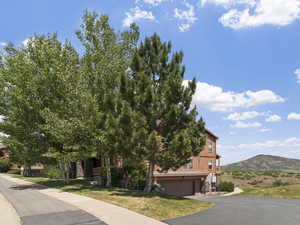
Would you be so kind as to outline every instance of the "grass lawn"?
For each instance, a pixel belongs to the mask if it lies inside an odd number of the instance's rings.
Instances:
[[[242,193],[237,195],[240,196],[254,196],[261,197],[280,198],[300,198],[300,185],[298,184],[294,184],[296,185],[289,185],[277,187],[254,187],[244,186],[240,187],[245,191]]]
[[[54,188],[57,188],[67,192],[70,192],[86,196],[120,206],[131,210],[155,219],[162,220],[174,218],[193,214],[207,209],[213,206],[213,203],[204,202],[195,200],[187,199],[164,195],[156,194],[146,194],[141,191],[136,191],[117,188],[106,189],[91,185],[87,182],[83,180],[72,180],[70,185],[64,185],[63,181],[59,180],[44,178],[26,178],[15,175],[14,176],[25,180]]]

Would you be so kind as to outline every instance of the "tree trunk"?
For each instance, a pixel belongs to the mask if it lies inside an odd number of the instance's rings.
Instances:
[[[69,163],[64,163],[64,182],[65,184],[69,184],[70,182],[70,167]]]
[[[62,171],[62,174],[64,181],[65,184],[69,184],[70,179],[70,175],[69,171],[70,171],[69,163],[59,163],[61,171]]]
[[[24,165],[23,170],[23,174],[21,174],[25,177],[31,177],[32,175],[31,166],[29,165]]]
[[[154,166],[155,166],[154,162],[150,161],[149,163],[147,175],[146,185],[144,189],[144,192],[149,193],[152,191],[153,180]]]
[[[111,187],[111,171],[110,158],[108,157],[105,158],[106,174],[106,187]]]
[[[73,179],[77,178],[77,166],[76,162],[71,162],[70,165],[70,178]]]
[[[123,175],[122,183],[122,187],[127,189],[128,188],[131,177],[131,176],[126,170]]]
[[[93,168],[91,162],[91,160],[90,159],[86,159],[85,161],[84,159],[84,167],[83,165],[84,169],[83,167],[84,171],[83,171],[84,173],[84,178],[91,178],[93,175]]]

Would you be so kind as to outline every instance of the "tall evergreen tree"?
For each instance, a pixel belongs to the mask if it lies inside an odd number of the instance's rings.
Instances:
[[[196,86],[195,79],[184,85],[184,78],[185,68],[182,64],[183,56],[183,52],[176,52],[170,58],[171,50],[171,43],[162,43],[158,35],[154,34],[153,36],[144,40],[139,47],[135,55],[131,66],[132,74],[132,80],[135,84],[134,110],[142,115],[146,123],[147,137],[144,143],[145,159],[148,163],[147,183],[145,189],[146,192],[150,192],[153,182],[153,174],[156,166],[161,171],[166,171],[170,169],[177,169],[184,164],[193,156],[198,155],[205,143],[205,125],[202,118],[199,120],[196,119],[197,113],[196,108],[191,106],[192,98],[195,92]]]

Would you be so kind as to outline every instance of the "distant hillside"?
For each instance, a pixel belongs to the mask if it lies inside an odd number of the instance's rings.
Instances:
[[[295,172],[300,172],[300,160],[298,159],[294,159],[275,156],[267,155],[258,155],[254,157],[240,162],[239,162],[227,165],[222,167],[223,170],[230,171],[237,171],[241,170],[248,171],[274,171]]]

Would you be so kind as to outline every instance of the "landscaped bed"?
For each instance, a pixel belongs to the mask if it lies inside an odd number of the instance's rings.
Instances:
[[[41,178],[39,177],[29,178],[13,175],[24,180],[54,188],[60,189],[67,192],[70,192],[86,196],[103,201],[123,207],[158,220],[162,220],[174,218],[193,214],[207,209],[213,206],[213,203],[205,202],[200,201],[153,193],[154,194],[146,194],[141,191],[130,190],[118,188],[101,188],[94,185],[90,185],[87,181],[81,180],[71,180],[70,185],[64,185],[63,180],[55,179]]]

